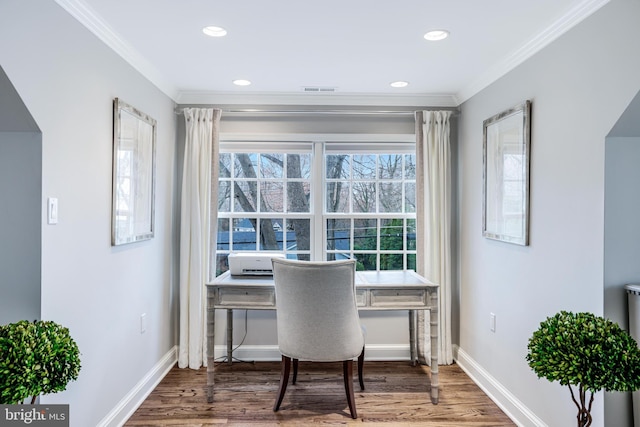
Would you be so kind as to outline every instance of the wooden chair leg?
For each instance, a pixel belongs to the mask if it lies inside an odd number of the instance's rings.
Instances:
[[[296,385],[298,369],[298,364],[299,360],[294,358],[293,361],[293,377],[292,384]]]
[[[282,355],[281,372],[280,384],[279,389],[278,396],[273,408],[273,412],[278,411],[284,397],[287,386],[288,381],[290,372],[291,360],[289,357]]]
[[[364,345],[361,353],[358,358],[358,376],[361,390],[365,389],[364,385],[363,370],[365,348]]]
[[[349,408],[352,419],[357,419],[357,414],[355,404],[355,400],[353,386],[353,368],[352,370],[353,360],[344,360],[343,363],[343,372],[345,388],[346,393],[347,397],[347,401]]]

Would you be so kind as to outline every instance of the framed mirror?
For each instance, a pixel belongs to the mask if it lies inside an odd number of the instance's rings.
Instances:
[[[483,237],[521,245],[529,245],[529,186],[531,102],[528,100],[483,121]]]
[[[153,238],[154,232],[155,161],[156,127],[156,121],[146,114],[117,98],[113,101],[113,188],[112,211],[112,246],[132,243]]]

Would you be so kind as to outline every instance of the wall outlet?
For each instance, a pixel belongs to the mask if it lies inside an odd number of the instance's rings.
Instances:
[[[496,316],[494,313],[490,313],[490,328],[491,332],[495,332],[496,330]]]
[[[146,313],[142,313],[140,317],[140,333],[142,334],[146,332]]]

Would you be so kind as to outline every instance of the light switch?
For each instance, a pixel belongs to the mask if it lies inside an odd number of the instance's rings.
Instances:
[[[146,313],[142,313],[140,317],[140,333],[142,334],[146,332]]]
[[[59,199],[50,197],[49,199],[48,197],[48,203],[47,212],[48,224],[57,224],[58,222],[58,200]]]

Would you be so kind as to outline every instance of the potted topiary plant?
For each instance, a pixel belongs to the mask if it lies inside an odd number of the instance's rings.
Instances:
[[[42,394],[55,393],[66,389],[68,382],[77,379],[80,368],[79,350],[77,345],[70,335],[68,329],[50,321],[37,321],[31,322],[23,320],[15,323],[0,326],[0,403],[5,404],[23,403],[27,398],[31,397],[31,404],[35,403],[37,397]]]
[[[570,312],[562,311],[553,317],[547,318],[533,334],[529,341],[526,359],[529,365],[540,379],[544,377],[552,382],[557,380],[560,384],[569,386],[572,399],[578,409],[577,422],[578,427],[589,427],[592,422],[591,411],[595,393],[603,389],[607,391],[634,391],[640,388],[640,350],[634,339],[614,322],[585,312],[575,314]],[[572,386],[577,387],[577,395]]]

